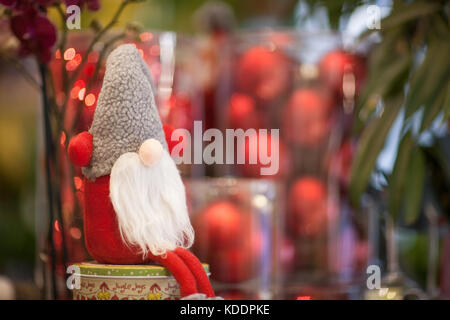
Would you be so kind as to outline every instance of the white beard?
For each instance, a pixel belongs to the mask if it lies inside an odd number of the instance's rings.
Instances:
[[[159,162],[149,167],[143,165],[137,153],[132,152],[126,153],[119,157],[112,168],[110,179],[110,197],[118,219],[118,223],[121,236],[126,244],[137,246],[141,249],[144,259],[149,250],[154,255],[162,255],[168,250],[173,250],[177,247],[190,247],[194,240],[194,233],[187,210],[184,186],[176,166],[168,152],[164,150],[163,155]]]

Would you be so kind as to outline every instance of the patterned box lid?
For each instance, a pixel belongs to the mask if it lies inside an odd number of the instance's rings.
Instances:
[[[138,278],[161,277],[172,277],[171,273],[165,267],[158,265],[115,265],[101,264],[94,262],[84,262],[80,263],[72,264],[79,268],[79,274],[83,277],[101,277],[114,278],[118,277],[123,278]],[[207,274],[209,275],[209,264],[202,264]]]

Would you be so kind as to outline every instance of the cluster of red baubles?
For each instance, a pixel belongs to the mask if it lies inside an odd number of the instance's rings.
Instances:
[[[347,187],[355,144],[347,137],[348,128],[339,128],[344,136],[341,143],[330,148],[330,137],[342,122],[336,120],[342,116],[348,117],[341,106],[343,100],[349,98],[344,91],[345,81],[352,80],[357,95],[365,76],[365,64],[362,56],[341,50],[331,51],[323,56],[317,66],[317,76],[312,79],[301,79],[295,74],[301,66],[281,50],[257,46],[245,51],[237,56],[233,65],[232,88],[228,101],[218,101],[209,96],[217,91],[208,87],[204,97],[208,104],[197,109],[206,108],[216,110],[215,116],[208,119],[208,127],[242,129],[255,129],[255,133],[250,135],[243,145],[236,145],[248,160],[251,152],[256,152],[257,164],[239,164],[234,166],[233,172],[237,177],[258,178],[270,178],[285,182],[286,190],[286,233],[279,246],[279,261],[284,274],[292,271],[299,260],[305,259],[297,245],[299,241],[308,241],[322,237],[326,234],[339,205],[331,203],[325,176],[335,180],[343,190]],[[196,238],[195,252],[211,266],[212,278],[218,282],[235,283],[250,280],[260,259],[262,238],[261,231],[252,229],[255,212],[250,212],[229,199],[218,199],[193,215]],[[175,92],[168,119],[175,125],[189,129],[197,107],[183,95],[177,97]],[[256,150],[249,147],[254,141],[261,142],[267,141],[268,151],[272,143],[277,143],[279,170],[275,176],[261,176],[262,164],[259,157],[259,142]],[[228,292],[231,299],[246,295],[238,289]],[[279,128],[279,140],[274,140],[269,132],[273,128]],[[257,129],[268,129],[266,134]],[[358,248],[365,246],[358,242]],[[190,111],[191,118],[185,116]]]

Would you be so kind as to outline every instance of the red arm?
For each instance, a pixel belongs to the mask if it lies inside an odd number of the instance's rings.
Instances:
[[[77,166],[84,167],[89,165],[92,156],[93,144],[93,137],[89,132],[85,131],[80,133],[71,139],[68,148],[68,152],[69,158],[72,163]]]

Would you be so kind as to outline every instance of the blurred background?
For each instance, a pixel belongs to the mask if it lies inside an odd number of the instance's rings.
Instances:
[[[91,260],[84,246],[82,216],[83,185],[81,172],[69,163],[65,149],[71,136],[90,127],[104,71],[104,59],[115,46],[128,42],[135,43],[151,69],[156,86],[159,112],[168,132],[181,127],[192,133],[194,120],[201,120],[204,128],[280,129],[279,141],[257,131],[235,149],[248,157],[258,152],[248,146],[262,137],[279,148],[279,173],[272,177],[261,176],[260,169],[267,166],[257,155],[257,164],[245,165],[196,164],[179,166],[186,185],[189,209],[196,234],[195,254],[210,265],[215,292],[228,299],[450,299],[450,148],[449,127],[450,105],[450,25],[448,1],[314,1],[298,0],[194,1],[158,0],[136,1],[25,1],[0,0],[0,299],[71,298],[65,287],[66,267],[72,263]],[[81,7],[80,29],[67,30],[65,8],[73,3]],[[382,291],[367,288],[368,266],[380,266]]]

